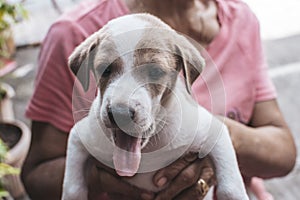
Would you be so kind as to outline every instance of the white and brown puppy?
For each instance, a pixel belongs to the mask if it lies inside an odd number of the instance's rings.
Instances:
[[[187,39],[177,33],[159,19],[149,14],[136,14],[125,16],[112,20],[99,31],[92,35],[77,48],[71,56],[69,62],[71,69],[75,73],[85,89],[89,88],[89,75],[92,71],[97,82],[98,92],[87,117],[76,123],[72,129],[69,137],[62,200],[87,200],[87,190],[83,175],[84,165],[88,157],[92,155],[101,162],[114,168],[119,175],[132,184],[145,189],[155,191],[159,190],[152,182],[152,177],[155,171],[169,164],[188,152],[199,152],[199,158],[209,154],[215,165],[218,184],[217,194],[219,200],[248,200],[227,128],[207,111],[196,103],[190,95],[191,85],[200,73],[204,65],[204,61],[199,52]]]

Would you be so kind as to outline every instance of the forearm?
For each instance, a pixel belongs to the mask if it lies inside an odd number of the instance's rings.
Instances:
[[[62,187],[64,171],[65,163],[65,156],[60,158],[54,159],[44,163],[40,164],[34,168],[27,171],[27,173],[23,174],[23,179],[24,185],[28,194],[32,200],[60,200],[61,198]]]
[[[249,127],[234,121],[230,121],[229,123],[231,135],[237,155],[240,167],[242,173],[245,177],[249,177],[256,176],[264,178],[268,178],[280,176],[284,176],[291,171],[295,163],[296,152],[293,140],[289,131],[287,128],[272,126],[271,125],[258,127],[257,128]]]

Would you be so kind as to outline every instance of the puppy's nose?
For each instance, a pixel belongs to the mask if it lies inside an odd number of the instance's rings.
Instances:
[[[107,109],[108,116],[110,121],[111,125],[116,126],[117,126],[120,128],[127,126],[133,122],[135,115],[135,110],[131,107],[128,106],[124,104],[115,104],[117,105],[108,106]]]

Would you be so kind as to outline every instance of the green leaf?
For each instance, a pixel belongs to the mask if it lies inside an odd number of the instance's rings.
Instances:
[[[0,189],[0,195],[1,199],[2,197],[6,197],[9,196],[9,193],[3,189]]]
[[[20,173],[20,169],[15,168],[5,163],[0,163],[0,178],[1,178],[6,175],[15,175]]]
[[[5,159],[8,149],[7,145],[0,139],[0,161],[3,161]]]

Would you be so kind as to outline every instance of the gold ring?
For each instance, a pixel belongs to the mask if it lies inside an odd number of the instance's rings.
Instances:
[[[199,179],[198,184],[200,187],[202,195],[204,196],[208,193],[209,189],[209,186],[203,179]]]

